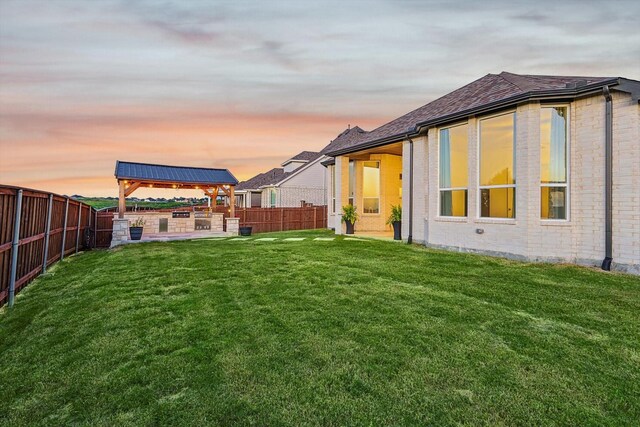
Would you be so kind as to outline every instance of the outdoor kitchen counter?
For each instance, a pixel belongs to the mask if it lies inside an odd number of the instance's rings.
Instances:
[[[206,231],[219,232],[223,231],[223,213],[203,211],[176,211],[172,212],[160,211],[140,211],[136,212],[127,212],[124,217],[131,223],[141,217],[144,221],[144,226],[143,233],[147,233],[152,234],[165,232],[172,233],[185,233],[197,231]],[[117,213],[115,213],[113,218],[117,218]]]

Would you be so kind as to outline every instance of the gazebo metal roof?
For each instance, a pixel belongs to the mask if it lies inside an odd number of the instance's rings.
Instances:
[[[210,168],[175,166],[117,161],[115,171],[115,175],[118,180],[127,180],[178,183],[183,184],[218,185],[222,184],[231,185],[236,185],[239,181],[226,169]]]

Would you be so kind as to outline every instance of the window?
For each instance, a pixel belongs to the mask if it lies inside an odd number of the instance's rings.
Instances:
[[[541,111],[540,129],[541,135],[540,171],[541,175],[541,219],[558,219],[563,220],[567,219],[567,185],[568,181],[567,166],[567,147],[568,143],[567,132],[567,107],[543,107]]]
[[[335,180],[335,165],[331,165],[329,166],[330,170],[330,190],[331,208],[331,212],[334,213],[336,212],[336,200],[335,193],[336,195]]]
[[[355,173],[356,173],[355,168],[355,162],[356,161],[353,160],[349,161],[349,187],[348,204],[353,206],[354,205],[355,195],[355,178],[356,180]]]
[[[480,148],[480,216],[494,218],[515,218],[515,197],[516,191],[514,150],[515,144],[515,113],[511,113],[485,119],[479,122]]]
[[[380,164],[376,161],[365,161],[363,164],[363,213],[378,214],[380,210]]]
[[[276,207],[276,190],[272,188],[271,190],[270,188],[270,206],[272,207]]]
[[[467,216],[468,159],[468,126],[466,124],[440,130],[439,137],[439,165],[440,205],[440,216],[450,216],[463,217]]]

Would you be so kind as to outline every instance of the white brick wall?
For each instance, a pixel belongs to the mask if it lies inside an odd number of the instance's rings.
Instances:
[[[413,164],[414,168],[413,181],[413,223],[412,238],[414,243],[423,243],[427,241],[427,230],[426,226],[429,210],[427,192],[429,177],[425,172],[427,167],[427,136],[413,138]],[[402,236],[405,241],[408,238],[409,226],[408,222],[410,213],[409,201],[410,187],[410,144],[406,140],[403,144],[402,167],[403,174],[402,189],[403,194],[402,203],[403,213]]]
[[[516,113],[517,134],[516,139],[516,220],[478,219],[478,152],[477,119],[469,118],[469,217],[464,219],[446,219],[437,217],[438,196],[437,129],[430,129],[428,135],[428,155],[421,158],[428,161],[428,170],[422,169],[416,160],[420,158],[415,150],[415,173],[428,177],[428,209],[424,210],[427,244],[467,251],[477,251],[533,260],[559,261],[600,266],[604,255],[604,99],[600,94],[570,103],[569,189],[570,193],[569,220],[563,223],[540,220],[540,103],[534,103],[518,106]],[[640,107],[632,102],[629,95],[614,92],[614,132],[613,255],[615,268],[640,273]],[[419,209],[418,192],[414,192],[415,196],[414,209]],[[480,227],[484,234],[475,233]]]

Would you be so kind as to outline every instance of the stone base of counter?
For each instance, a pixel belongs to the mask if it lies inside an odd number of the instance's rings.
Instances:
[[[110,247],[114,247],[123,244],[129,240],[129,219],[126,218],[122,219],[116,217],[113,220],[113,227],[111,243]]]
[[[232,235],[235,236],[239,235],[239,222],[240,218],[226,218],[226,230],[228,235]]]
[[[195,212],[187,211],[190,217],[178,217],[174,218],[172,212],[138,211],[140,212],[127,212],[124,217],[132,222],[141,217],[144,221],[143,234],[155,234],[163,232],[172,233],[188,233],[196,231],[205,231],[202,228],[196,229],[196,218],[200,221],[205,220],[210,220],[210,230],[206,231],[219,232],[223,232],[223,213],[210,212],[209,217],[195,217]],[[161,221],[163,222],[163,231],[159,230]]]

